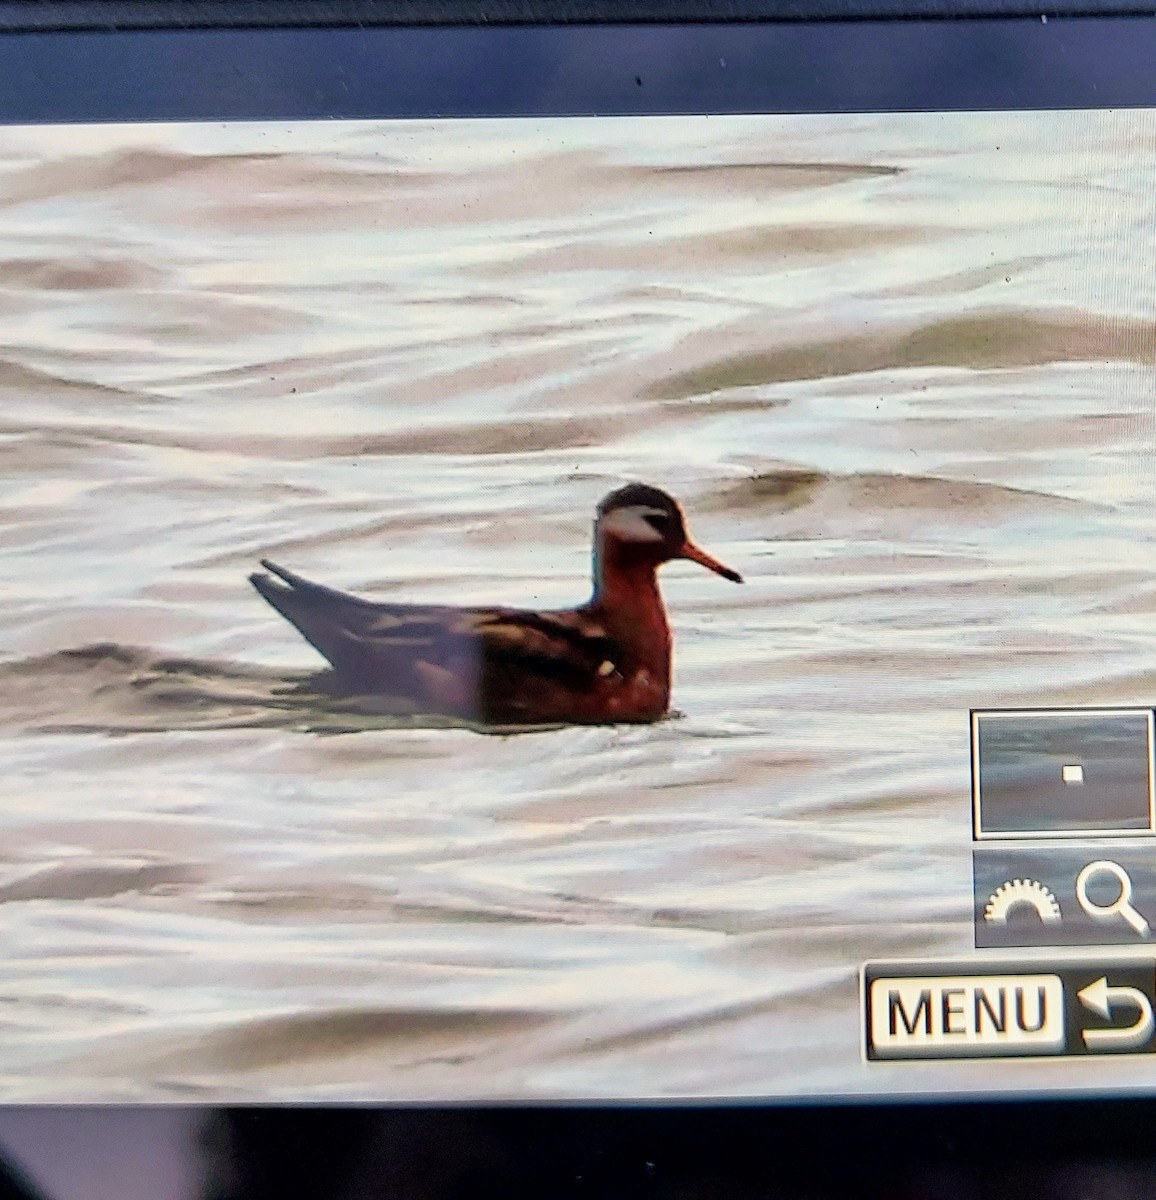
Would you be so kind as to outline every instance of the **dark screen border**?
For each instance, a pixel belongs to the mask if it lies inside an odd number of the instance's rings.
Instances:
[[[765,24],[178,30],[0,34],[0,122],[10,124],[83,122],[273,120],[729,113],[997,110],[1106,108],[1156,106],[1156,16]]]

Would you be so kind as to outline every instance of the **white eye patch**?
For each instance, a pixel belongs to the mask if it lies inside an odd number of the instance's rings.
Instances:
[[[637,543],[659,543],[665,540],[664,535],[645,519],[646,515],[668,516],[663,510],[639,505],[614,509],[601,520],[601,528],[605,534],[609,534],[622,541]]]

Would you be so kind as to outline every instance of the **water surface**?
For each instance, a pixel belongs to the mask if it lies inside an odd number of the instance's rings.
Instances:
[[[1131,113],[9,129],[0,136],[0,930],[0,1094],[5,1100],[427,1099],[752,1096],[983,1089],[996,1083],[984,1064],[861,1064],[857,970],[865,958],[963,955],[971,950],[969,708],[1031,704],[1151,704],[1156,693],[1152,394],[1156,359],[1154,121]],[[655,726],[574,728],[508,736],[353,712],[310,691],[316,655],[250,589],[244,578],[262,555],[336,586],[396,601],[568,605],[587,597],[592,510],[604,493],[635,478],[679,496],[696,540],[747,578],[741,589],[684,562],[662,574],[676,638],[674,715]],[[1000,1081],[1031,1087],[1144,1083],[1143,1064],[1000,1064]]]

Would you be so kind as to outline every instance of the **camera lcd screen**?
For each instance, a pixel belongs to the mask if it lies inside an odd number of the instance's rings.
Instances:
[[[1156,1002],[1152,704],[1156,702],[1152,502],[1156,117],[1146,110],[666,115],[15,125],[0,128],[0,505],[0,759],[5,1099],[520,1101],[827,1098],[1142,1089],[1152,1084]]]

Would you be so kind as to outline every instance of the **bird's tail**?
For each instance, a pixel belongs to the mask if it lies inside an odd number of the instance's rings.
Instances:
[[[325,586],[313,583],[268,560],[260,560],[268,573],[258,572],[249,576],[250,582],[261,596],[300,632],[303,637],[338,671],[346,670],[358,663],[356,616],[363,615],[367,602]]]

